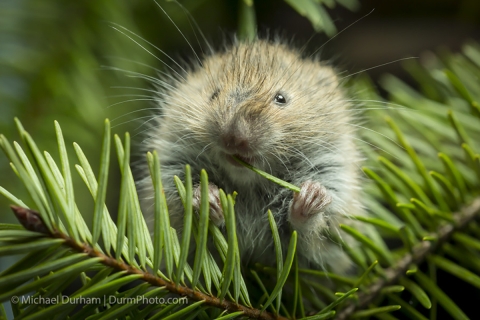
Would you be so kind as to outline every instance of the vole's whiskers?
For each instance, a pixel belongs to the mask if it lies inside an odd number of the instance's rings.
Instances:
[[[160,58],[154,54],[144,46],[127,34],[116,27],[112,26],[112,28],[123,34],[145,51],[163,64],[169,69],[181,78],[186,81],[186,79],[181,75],[173,68],[168,64]],[[131,33],[140,38],[147,43],[163,53],[176,64],[180,67],[181,70],[188,74],[186,70],[181,67],[176,61],[171,58],[157,47],[151,43],[142,38],[131,31],[119,25],[117,26]]]
[[[106,108],[109,108],[126,103],[132,102],[143,101],[156,101],[156,99],[152,97],[147,98],[131,99],[126,100],[111,104]]]
[[[318,53],[318,52],[330,42],[336,38],[345,31],[368,16],[373,13],[374,9],[371,10],[371,11],[360,18],[353,22],[329,39],[313,52],[309,57],[311,57]]]
[[[152,96],[151,95],[133,94],[119,94],[115,95],[109,95],[105,97],[108,98],[112,98],[129,97],[135,97],[148,98],[152,98]]]
[[[381,151],[396,159],[398,159],[399,158],[382,148],[371,143],[360,138],[352,134],[341,133],[337,132],[319,131],[329,133],[333,135],[337,135],[348,136],[350,140],[351,139],[356,140],[364,143],[372,147],[373,148]],[[310,141],[310,143],[315,143],[314,141]]]
[[[271,155],[278,159],[280,163],[284,166],[287,171],[287,174],[290,175],[291,175],[290,171],[288,167],[280,157],[274,152],[269,152]],[[271,165],[270,168],[271,174],[275,173],[272,170]],[[267,162],[268,164],[268,159]]]
[[[197,54],[193,47],[184,34],[177,25],[166,12],[160,4],[155,0],[154,1],[156,4],[170,21],[180,34],[186,42],[191,49],[197,60],[200,65],[203,66],[203,64],[200,58]]]
[[[345,110],[334,111],[330,112],[322,113],[322,115],[328,115],[344,113],[360,113],[364,111],[373,110],[386,110],[405,111],[419,111],[417,110],[407,108],[389,107],[361,107],[359,108],[353,108]]]
[[[334,144],[321,139],[313,139],[311,140],[307,140],[306,142],[312,144],[310,145],[315,145],[327,150],[333,154],[336,154],[341,153],[341,150]]]
[[[306,155],[302,152],[296,148],[294,147],[292,147],[291,150],[305,160],[313,169],[314,165]]]
[[[157,91],[152,89],[143,88],[139,87],[121,86],[112,86],[111,89],[122,89],[122,90],[126,89],[137,90],[149,92],[155,94],[157,93]]]
[[[138,117],[122,122],[116,124],[111,127],[114,128],[115,128],[120,126],[131,122],[135,122],[139,120],[147,118],[151,119],[155,118],[155,116],[149,115],[148,116]],[[122,116],[116,118],[111,121],[112,123],[116,120],[120,119]],[[135,129],[136,130],[139,128]]]
[[[203,47],[198,38],[193,25],[192,26],[192,21],[195,26],[203,39],[209,50],[210,55],[214,53],[213,49],[197,23],[197,22],[190,13],[182,4],[175,0],[173,1],[180,7],[187,17],[188,21],[202,53],[204,55]],[[175,27],[180,33],[187,43],[192,50],[200,66],[204,68],[208,78],[210,84],[214,89],[217,85],[215,82],[214,78],[208,67],[204,65],[202,61],[199,58],[193,47],[184,34],[180,30],[180,29],[160,5],[159,3],[155,1],[160,8],[163,12],[169,19]]]
[[[412,110],[413,112],[413,109],[409,108],[404,105],[388,101],[377,100],[369,99],[341,99],[343,100],[339,100],[339,102],[352,102],[356,104],[381,105],[385,105],[384,109],[397,110]],[[359,111],[362,108],[358,108]],[[368,107],[364,109],[368,110]]]
[[[164,117],[163,115],[149,115],[151,116],[138,117],[134,119],[120,123],[120,124],[115,125],[115,127],[124,124],[135,121],[135,122],[141,119],[147,118],[151,117],[152,118],[142,123],[136,128],[133,130],[138,131],[135,135],[137,135],[136,136],[150,130],[152,130],[153,125],[148,126],[147,129],[139,131],[140,129],[142,127],[146,125],[150,122]],[[175,117],[176,119],[181,120],[181,118],[179,117]]]
[[[353,139],[364,143],[367,144],[373,148],[381,151],[384,152],[390,156],[396,159],[398,159],[398,157],[392,154],[386,150],[379,147],[380,146],[374,145],[374,144],[359,138],[354,137],[350,137]]]
[[[405,57],[407,58],[402,58],[392,61],[375,66],[358,71],[348,75],[342,78],[339,79],[342,80],[343,80],[350,77],[364,72],[367,71],[381,67],[398,62],[406,60],[414,59],[418,59],[418,57]]]
[[[169,79],[172,83],[181,84],[183,79],[179,79],[176,75],[153,67],[143,63],[137,62],[133,60],[121,58],[115,58],[117,59],[127,61],[137,65],[143,66],[148,69],[153,70],[156,74],[160,75],[166,79]],[[107,70],[120,71],[129,74],[143,75],[147,77],[144,79],[156,84],[168,83],[168,82],[160,78],[153,77],[142,73],[118,67],[102,66],[103,69]]]
[[[204,67],[204,65],[202,61],[195,50],[190,42],[185,35],[171,18],[160,4],[155,0],[154,1],[155,3],[170,21],[180,34],[186,42],[192,51],[196,59],[201,67]],[[209,69],[205,67],[205,72],[206,71],[209,78],[210,83],[215,87],[215,83]],[[198,39],[194,29],[192,25],[192,29],[197,40],[198,42]],[[199,42],[200,47],[203,53],[203,49]],[[184,7],[180,5],[181,9],[182,8]],[[203,35],[200,30],[199,28],[200,33]],[[177,4],[179,4],[178,1]]]
[[[138,72],[124,69],[116,67],[107,67],[103,66],[104,69],[108,70],[125,72],[127,77],[134,78],[144,79],[145,80],[156,86],[171,89],[175,89],[172,85],[165,81],[155,77],[151,76]],[[170,77],[173,81],[178,82],[180,82],[179,81],[170,75]]]
[[[207,144],[196,157],[195,160],[199,160],[198,159],[202,153],[204,153],[207,149],[213,145],[213,142],[212,142],[208,144]]]
[[[375,130],[359,125],[348,122],[332,121],[329,120],[328,122],[331,123],[337,123],[344,124],[352,126],[365,130],[372,132],[381,136],[392,142],[399,147],[404,150],[405,150],[403,146],[402,146],[394,140],[383,134]]]
[[[119,28],[120,28],[133,35],[139,39],[145,42],[160,52],[176,65],[176,66],[186,74],[188,74],[188,72],[174,59],[165,52],[151,42],[149,41],[137,34],[125,27],[121,25],[115,23],[111,23],[114,25]],[[167,64],[160,59],[154,55],[153,54],[151,55],[155,57],[165,65],[168,66],[168,64]],[[122,31],[118,30],[116,30],[120,32]]]
[[[189,139],[192,137],[196,136],[196,134],[192,132],[188,132],[181,136],[178,136],[176,140],[174,142],[175,145],[179,145],[182,148],[190,148],[197,145],[200,146],[200,142],[194,139]]]
[[[193,20],[193,23],[207,46],[210,52],[209,53],[213,55],[214,51],[201,29],[194,18],[191,14],[182,4],[175,0],[173,2],[177,4],[180,7],[187,17],[194,33],[198,43],[203,53],[203,48],[195,32],[195,29],[191,23]]]
[[[157,120],[158,118],[158,116],[153,116],[155,117],[150,117],[152,118],[148,120],[143,122],[143,123],[138,126],[135,130],[139,130],[140,128],[144,126],[150,122],[154,120]],[[139,120],[137,119],[139,118],[135,119],[135,120]]]
[[[159,108],[162,109],[162,107],[166,105],[173,106],[181,108],[184,108],[188,110],[191,110],[191,108],[197,105],[196,103],[190,100],[190,99],[183,96],[180,98],[181,99],[172,97],[170,94],[159,91],[157,94],[160,97],[156,99],[163,104],[159,104]],[[178,104],[173,104],[172,102],[176,102]],[[184,107],[186,101],[187,105],[185,106]],[[164,98],[168,98],[168,100],[166,99]]]
[[[144,108],[137,110],[132,111],[119,116],[111,120],[111,123],[115,122],[120,119],[132,114],[145,111],[152,110],[158,110],[158,108],[154,107],[150,107],[152,108]],[[150,116],[152,116],[151,114]]]

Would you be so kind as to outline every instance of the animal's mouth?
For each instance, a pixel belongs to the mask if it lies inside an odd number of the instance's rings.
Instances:
[[[226,154],[226,158],[227,162],[234,166],[239,167],[243,167],[243,165],[234,158],[236,158],[251,165],[253,165],[255,161],[255,157],[251,156],[247,156],[236,154]]]

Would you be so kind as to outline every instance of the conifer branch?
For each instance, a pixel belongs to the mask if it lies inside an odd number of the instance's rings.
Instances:
[[[100,263],[115,270],[125,272],[125,275],[141,275],[142,280],[156,287],[164,287],[169,291],[184,297],[188,297],[191,301],[204,301],[204,305],[207,305],[232,312],[242,312],[246,316],[253,319],[270,320],[287,320],[287,318],[257,309],[253,309],[227,300],[207,295],[201,292],[185,286],[177,285],[172,281],[171,282],[161,278],[157,277],[152,274],[136,268],[103,253],[93,248],[86,243],[82,244],[65,234],[57,230],[49,231],[43,223],[39,213],[33,210],[17,206],[11,206],[14,213],[25,228],[31,231],[42,233],[50,237],[64,240],[65,245],[80,253],[84,253],[93,258],[101,258]]]
[[[419,264],[425,260],[428,254],[433,252],[443,243],[449,240],[454,233],[462,229],[470,222],[479,216],[480,212],[480,198],[476,198],[470,205],[459,212],[453,214],[454,223],[448,224],[440,228],[436,233],[430,234],[438,240],[434,241],[422,241],[413,248],[412,253],[406,255],[401,259],[392,267],[386,270],[385,276],[374,283],[363,293],[359,295],[358,303],[352,304],[342,310],[336,317],[337,320],[342,320],[346,319],[358,310],[362,310],[376,298],[382,289],[389,285],[395,284],[398,280],[408,269],[413,264]]]

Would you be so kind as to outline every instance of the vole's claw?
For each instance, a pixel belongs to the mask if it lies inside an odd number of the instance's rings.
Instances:
[[[214,184],[209,182],[208,188],[210,212],[210,219],[215,225],[219,227],[224,224],[224,217],[223,212],[220,201],[219,188]],[[201,189],[199,184],[193,189],[193,206],[196,211],[199,211],[200,209]]]
[[[309,218],[314,215],[325,211],[326,207],[332,202],[332,198],[326,188],[321,183],[308,180],[301,185],[301,189],[299,193],[295,193],[290,208],[290,219],[293,224],[303,223]]]

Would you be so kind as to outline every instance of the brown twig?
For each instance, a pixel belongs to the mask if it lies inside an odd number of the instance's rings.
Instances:
[[[242,311],[245,316],[256,319],[274,320],[272,319],[286,320],[286,318],[246,307],[227,300],[222,300],[184,286],[177,286],[172,282],[170,282],[139,269],[134,268],[124,263],[104,254],[85,244],[80,244],[65,234],[55,230],[53,233],[45,232],[46,229],[38,213],[32,210],[20,207],[12,206],[13,210],[24,227],[32,231],[41,232],[53,237],[63,239],[68,246],[79,252],[85,253],[92,257],[100,257],[103,264],[117,270],[126,272],[126,274],[138,274],[142,275],[142,279],[154,286],[160,287],[164,287],[171,292],[187,297],[194,301],[205,301],[205,304],[233,312]],[[400,260],[392,267],[386,270],[384,276],[368,288],[365,293],[359,295],[358,302],[348,306],[338,313],[335,319],[340,320],[346,319],[359,309],[363,309],[375,299],[383,288],[396,282],[408,269],[411,264],[418,264],[425,260],[426,256],[451,237],[455,231],[462,229],[480,213],[480,197],[473,201],[471,205],[458,213],[454,214],[454,223],[443,226],[437,233],[433,234],[437,240],[435,241],[423,241],[417,245],[412,249],[412,253],[407,255]]]
[[[185,286],[178,285],[139,269],[130,266],[122,261],[117,260],[97,250],[86,244],[79,243],[67,235],[57,230],[51,232],[46,228],[42,219],[39,213],[33,210],[16,206],[10,206],[21,223],[27,230],[43,233],[51,237],[56,238],[63,239],[66,245],[78,252],[84,253],[93,258],[102,258],[101,263],[118,271],[124,271],[126,275],[139,274],[145,282],[157,287],[164,287],[169,291],[178,295],[185,296],[194,301],[205,301],[204,304],[232,312],[236,312],[241,311],[246,316],[250,318],[266,320],[287,320],[286,318],[272,314],[268,312],[246,307],[237,303],[213,297]]]
[[[425,260],[426,256],[451,237],[455,231],[462,229],[480,213],[480,198],[477,198],[467,207],[458,213],[454,213],[454,223],[443,226],[437,233],[433,234],[437,239],[436,241],[423,241],[414,247],[411,254],[407,255],[397,262],[396,265],[386,270],[385,276],[374,283],[363,293],[359,295],[358,302],[350,305],[337,314],[336,320],[342,320],[346,319],[353,314],[356,310],[364,308],[374,300],[383,288],[396,282],[408,269],[411,264],[418,264]]]

